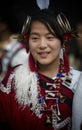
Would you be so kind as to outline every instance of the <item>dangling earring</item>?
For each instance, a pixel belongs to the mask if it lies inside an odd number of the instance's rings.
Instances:
[[[64,60],[63,57],[63,50],[64,52],[63,48],[61,48],[59,56],[60,59]]]
[[[65,52],[66,48],[66,43],[64,41],[63,46],[63,54]]]

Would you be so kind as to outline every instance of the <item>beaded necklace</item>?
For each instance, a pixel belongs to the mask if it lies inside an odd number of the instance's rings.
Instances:
[[[64,64],[62,60],[60,60],[60,63],[59,72],[56,77],[53,81],[55,82],[52,83],[46,82],[46,85],[51,87],[48,88],[47,90],[46,88],[44,94],[45,92],[44,96],[45,95],[44,97],[41,92],[40,77],[41,76],[37,75],[37,79],[38,93],[38,102],[36,106],[36,110],[35,108],[34,112],[36,115],[36,117],[37,115],[40,119],[45,112],[46,118],[44,123],[47,125],[45,126],[52,126],[55,130],[61,128],[60,124],[59,127],[57,124],[59,120],[60,122],[61,118],[61,114],[59,108],[59,102],[64,103],[65,99],[65,96],[62,95],[60,91],[62,84],[66,86],[70,86],[71,81],[72,77],[72,75],[68,72],[69,73],[65,72],[65,69]],[[69,118],[68,117],[66,122],[66,119],[64,123],[63,121],[63,126],[67,123],[69,122]],[[48,105],[48,102],[52,102],[51,105]]]

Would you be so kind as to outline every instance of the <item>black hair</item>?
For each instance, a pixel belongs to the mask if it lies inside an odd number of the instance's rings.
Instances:
[[[64,40],[63,39],[63,33],[64,33],[61,28],[59,24],[58,23],[57,19],[57,15],[58,14],[54,13],[55,12],[47,9],[42,9],[44,10],[39,10],[37,13],[33,14],[32,14],[31,18],[30,27],[28,31],[28,35],[29,35],[31,27],[31,25],[34,21],[38,21],[44,24],[52,35],[56,36],[59,40],[60,39],[62,45]]]

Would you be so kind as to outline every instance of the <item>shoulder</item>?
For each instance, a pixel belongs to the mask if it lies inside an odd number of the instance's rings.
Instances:
[[[82,97],[82,72],[81,72],[79,80],[77,90],[76,88],[76,92],[79,91],[79,93],[77,94],[81,94]],[[80,96],[81,95],[79,95],[79,96]]]
[[[78,70],[72,69],[71,68],[72,78],[72,82],[71,86],[74,93],[75,93],[77,87],[80,80],[80,77],[82,77],[81,74],[82,76],[82,72]]]
[[[81,71],[73,69],[72,71],[73,73],[72,72],[74,80],[78,80],[82,73]]]
[[[8,93],[6,94],[10,93],[12,85],[12,81],[14,81],[15,73],[15,69],[19,67],[21,65],[16,65],[18,66],[15,66],[8,71],[8,72],[0,84],[0,91],[4,92],[2,93]]]
[[[72,130],[80,130],[80,129],[82,122],[82,73],[81,73],[77,87],[77,88],[74,95],[73,102],[73,108],[72,113],[73,111],[72,116],[73,114],[72,119],[72,123],[73,121],[72,126]]]

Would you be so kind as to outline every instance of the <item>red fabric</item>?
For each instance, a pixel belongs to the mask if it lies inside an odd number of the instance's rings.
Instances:
[[[21,42],[22,48],[25,48],[27,53],[28,53],[29,49],[28,48],[25,44]],[[27,44],[28,44],[28,43],[27,42]]]
[[[30,70],[33,72],[37,72],[37,68],[34,60],[31,54],[30,54],[29,58],[29,62]]]
[[[31,112],[30,108],[26,106],[25,108],[19,104],[18,103],[15,97],[15,93],[14,86],[12,86],[12,89],[10,93],[9,94],[3,93],[0,91],[0,123],[5,122],[9,123],[10,127],[11,128],[7,130],[53,130],[55,129],[51,127],[47,127],[45,124],[46,114],[44,113],[42,117],[42,118],[39,119],[33,112]],[[67,118],[67,117],[71,117],[72,113],[71,111],[71,107],[67,102],[63,103],[60,102],[59,105],[59,107],[61,115],[61,121]],[[73,94],[69,89],[65,87],[65,89],[62,85],[63,88],[61,89],[61,93],[67,97],[67,98],[71,100],[68,101],[72,102]],[[33,62],[32,57],[30,54],[30,59],[29,64],[30,62],[30,68],[32,71],[36,71],[36,67],[34,65],[34,60]],[[3,81],[4,86],[6,86],[7,82],[8,79],[10,74],[13,73],[14,69],[10,70],[12,71],[9,71],[8,75],[6,77]],[[49,100],[48,102],[47,100],[47,106],[50,107],[54,102],[53,100]],[[48,79],[45,78],[47,77],[45,77],[41,75],[40,74],[40,79],[41,77],[42,81],[46,82],[47,81],[48,83]],[[45,92],[45,88],[43,87],[41,87],[41,92],[44,97]],[[59,129],[62,130],[67,130],[67,126],[63,127],[65,128]],[[3,130],[1,127],[0,130]],[[68,69],[67,70],[68,72]]]
[[[69,60],[67,55],[65,51],[64,53],[63,57],[64,55],[64,60],[65,72],[67,72],[68,73],[70,68],[69,67]]]
[[[18,102],[16,100],[15,96],[15,92],[13,88],[12,89],[12,90],[10,94],[2,93],[0,90],[0,122],[3,121],[8,121],[10,123],[11,129],[12,130],[55,130],[51,127],[49,128],[45,126],[45,113],[41,119],[40,119],[34,114],[30,111],[29,107],[24,108],[18,104]],[[69,116],[71,117],[71,109],[69,105],[65,103],[60,103],[59,105],[60,111],[62,114],[61,118],[62,120]],[[62,94],[63,92],[64,94],[67,90],[68,95],[65,96],[69,97],[71,94],[71,101],[72,99],[73,93],[65,88],[65,89],[63,88]],[[5,78],[3,82],[4,84],[5,85],[6,85],[8,77],[10,76],[8,75],[14,71],[12,69],[8,74],[6,78]],[[47,104],[49,106],[53,103],[52,99],[51,101],[48,101]],[[45,88],[41,88],[41,91],[44,96],[44,94]],[[60,130],[68,130],[64,127],[64,128]],[[2,130],[1,128],[0,130]]]
[[[10,123],[11,127],[11,130],[17,130],[15,129],[22,130],[55,130],[51,127],[49,128],[44,125],[45,119],[45,115],[42,115],[44,116],[40,119],[33,114],[34,113],[30,112],[29,108],[27,108],[27,107],[23,109],[24,108],[20,108],[20,107],[17,103],[14,96],[14,93],[12,93],[8,95],[4,94],[3,96],[0,92],[0,122],[1,120],[5,121],[6,120],[10,122],[11,124]],[[62,114],[63,112],[62,117],[62,119],[66,119],[64,118],[68,116],[72,114],[71,113],[70,109],[67,104],[60,104],[60,110]],[[51,101],[50,101],[48,105],[52,104],[51,103]],[[61,130],[66,130],[65,128]]]

